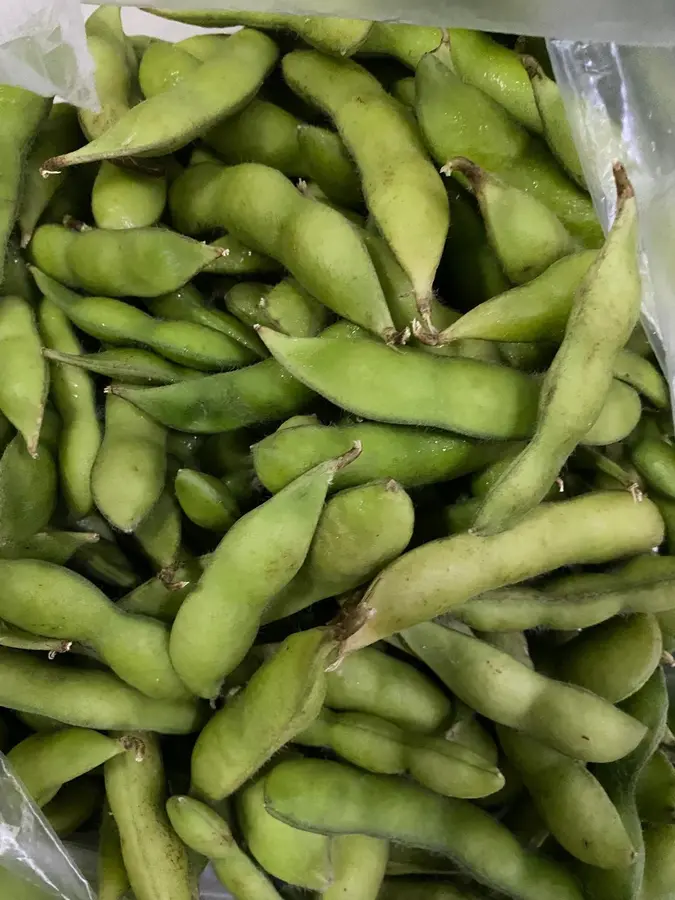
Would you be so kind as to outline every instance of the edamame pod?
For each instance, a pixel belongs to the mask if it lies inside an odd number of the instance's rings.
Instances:
[[[2,172],[0,212],[0,283],[4,277],[5,255],[9,238],[14,226],[18,210],[25,160],[29,148],[41,123],[47,115],[52,104],[52,98],[45,98],[25,89],[11,85],[3,84],[0,88],[0,114],[2,118],[4,136],[1,154],[1,163],[0,168]]]
[[[164,625],[149,618],[122,612],[90,582],[74,572],[53,564],[29,559],[19,560],[0,560],[4,588],[0,600],[0,618],[35,634],[83,643],[93,648],[104,662],[122,679],[147,695],[159,699],[172,699],[186,696],[187,691],[173,671],[168,655],[168,630]]]
[[[376,56],[383,55],[392,56],[414,70],[424,55],[436,49],[441,43],[443,39],[443,31],[439,28],[394,22],[374,21],[364,42],[359,49],[358,53],[367,56],[372,54]]]
[[[46,358],[55,362],[65,364],[71,367],[76,367],[129,384],[173,384],[191,377],[198,377],[201,372],[172,363],[151,351],[139,348],[121,347],[90,354],[73,354],[47,349],[43,351]]]
[[[187,849],[171,826],[165,810],[165,775],[158,737],[148,732],[133,732],[123,736],[125,741],[137,746],[137,752],[130,752],[107,762],[104,767],[107,800],[119,831],[122,855],[132,891],[137,900],[191,900],[194,896]]]
[[[455,71],[463,81],[479,89],[506,110],[521,124],[536,134],[542,134],[543,125],[529,78],[523,62],[516,52],[500,43],[481,31],[451,28],[447,32],[451,58]]]
[[[4,542],[0,543],[0,559],[16,559],[27,558],[45,561],[64,566],[81,547],[99,541],[99,535],[91,532],[73,532],[52,530],[37,533],[20,543]]]
[[[348,897],[357,900],[377,900],[379,892],[386,870],[389,853],[389,844],[387,840],[360,834],[341,835],[339,840],[332,840],[333,883],[322,893],[325,900],[343,900]]]
[[[75,149],[81,145],[82,137],[78,121],[78,110],[69,104],[58,103],[53,105],[46,120],[38,132],[31,152],[25,162],[24,182],[18,216],[18,224],[21,236],[21,246],[25,247],[29,243],[36,225],[60,184],[59,179],[46,179],[41,175],[40,166],[45,159],[58,153],[64,153]]]
[[[240,516],[240,512],[237,502],[222,480],[199,471],[183,468],[176,473],[175,482],[176,497],[185,515],[198,526],[223,534],[229,529]]]
[[[152,317],[130,304],[109,297],[83,297],[34,269],[36,281],[49,299],[55,304],[82,330],[101,340],[146,345],[173,361],[204,370],[221,369],[243,365],[256,359],[256,354],[237,340],[221,332],[195,322],[178,322]],[[164,310],[160,307],[160,316]]]
[[[234,25],[244,25],[265,30],[284,30],[296,34],[305,41],[323,52],[340,56],[349,55],[357,49],[365,39],[371,27],[371,21],[319,16],[292,15],[269,12],[259,12],[248,10],[233,11],[227,10],[171,10],[151,8],[150,12],[161,17],[193,25],[199,25],[207,27],[226,27]]]
[[[448,49],[442,46],[438,50],[427,54],[417,66],[415,80],[417,118],[426,141],[437,163],[442,166],[456,156],[465,156],[513,185],[531,193],[551,208],[571,234],[588,247],[597,247],[602,243],[603,235],[589,196],[567,178],[538,139],[530,135],[499,105],[477,88],[465,82],[448,66]]]
[[[646,764],[638,780],[636,791],[636,799],[640,820],[652,825],[665,823],[670,824],[675,823],[675,769],[668,755],[662,750],[657,750]]]
[[[0,706],[28,713],[38,713],[70,725],[101,730],[115,730],[145,726],[159,733],[184,734],[197,730],[202,724],[203,712],[193,699],[184,699],[168,701],[149,698],[108,672],[95,669],[81,669],[59,666],[23,651],[0,648]]]
[[[440,687],[410,664],[391,656],[375,648],[367,648],[341,659],[339,665],[327,673],[326,705],[334,709],[351,711],[378,716],[410,732],[426,734],[437,731],[445,721],[451,717],[452,703]]]
[[[651,404],[658,409],[667,409],[669,404],[669,396],[667,383],[656,366],[633,351],[623,348],[617,355],[613,368],[614,376],[629,384],[646,397]]]
[[[282,67],[285,79],[291,88],[333,118],[348,151],[359,169],[365,199],[372,216],[411,280],[416,297],[423,303],[431,296],[435,274],[439,263],[449,226],[449,207],[442,181],[420,144],[418,136],[404,112],[370,73],[353,61],[329,59],[313,51],[293,51],[283,58]]]
[[[171,385],[154,388],[145,388],[115,383],[111,388],[112,393],[126,399],[157,421],[175,430],[201,434],[212,434],[285,418],[303,410],[315,396],[311,390],[290,375],[274,360],[265,360],[254,365],[231,372],[197,378]]]
[[[166,804],[168,817],[177,834],[187,847],[210,860],[218,879],[236,900],[281,900],[281,896],[267,877],[238,846],[225,820],[204,803],[187,796],[171,796]]]
[[[338,493],[328,501],[321,515],[305,561],[296,575],[271,601],[263,616],[263,623],[286,617],[324,598],[342,594],[368,581],[378,571],[404,551],[412,536],[414,521],[414,509],[409,496],[396,482],[389,480],[356,487]]]
[[[173,621],[186,596],[194,589],[203,571],[204,563],[200,560],[190,560],[173,571],[173,580],[167,584],[161,577],[155,576],[133,590],[119,601],[118,607],[125,611],[150,616],[169,623]]]
[[[128,749],[124,742],[103,735],[95,731],[79,728],[62,728],[54,732],[31,735],[12,748],[7,757],[14,773],[22,782],[28,793],[40,807],[46,805],[57,793],[62,785],[90,771]]]
[[[242,787],[235,797],[238,823],[250,853],[263,868],[274,877],[307,890],[325,891],[333,881],[332,860],[333,843],[341,838],[330,838],[324,835],[294,828],[271,815],[265,808],[264,797],[264,774]]]
[[[79,109],[78,114],[82,130],[90,141],[97,138],[129,111],[135,102],[135,82],[138,65],[133,51],[123,30],[121,18],[121,10],[115,7],[100,7],[94,11],[85,24],[87,47],[94,61],[94,75],[96,90],[101,110]]]
[[[275,654],[256,671],[246,686],[212,717],[199,736],[193,750],[191,768],[192,785],[191,793],[213,803],[230,795],[253,775],[279,750],[317,717],[323,704],[326,691],[326,669],[337,653],[340,639],[328,629],[317,628],[294,634],[285,640]]]
[[[276,360],[293,376],[333,403],[358,416],[382,422],[435,427],[474,437],[507,440],[525,437],[532,433],[539,390],[537,381],[524,373],[474,359],[458,357],[438,357],[410,348],[394,348],[373,340],[355,340],[354,336],[329,329],[317,338],[293,338],[261,326],[259,334]],[[641,409],[638,395],[620,382],[616,382],[598,421],[583,439],[591,443],[608,443],[625,438],[637,423]]]
[[[113,297],[133,296],[142,297],[154,297],[177,289],[220,255],[220,250],[159,227],[126,229],[118,231],[88,228],[80,232],[61,225],[41,225],[35,232],[30,245],[30,256],[35,266],[60,283],[92,294]]]
[[[636,803],[636,785],[645,765],[656,749],[665,728],[668,703],[663,670],[659,667],[643,687],[624,702],[620,708],[643,724],[646,732],[642,740],[633,751],[609,765],[595,768],[596,776],[618,810],[636,852],[635,858],[630,866],[600,870],[594,866],[581,865],[577,873],[582,883],[586,895],[602,900],[632,898],[638,895],[643,879],[645,864],[645,854],[643,836]]]
[[[651,420],[645,420],[636,434],[632,436],[629,445],[631,462],[649,485],[668,498],[675,499],[675,448],[664,438],[655,422]]]
[[[78,519],[90,513],[93,503],[91,480],[92,469],[101,443],[101,431],[96,414],[96,400],[94,384],[87,372],[79,368],[66,365],[52,365],[50,375],[51,386],[54,402],[61,416],[62,424],[59,441],[58,461],[60,476],[60,486],[70,512]],[[65,313],[49,297],[43,297],[39,309],[39,320],[42,337],[47,348],[74,355],[81,355],[82,347]]]
[[[222,255],[208,265],[204,271],[213,274],[237,276],[242,276],[254,274],[273,273],[280,271],[281,267],[277,261],[262,253],[252,250],[232,235],[227,234],[211,242],[211,245],[220,248]]]
[[[342,489],[389,476],[406,488],[452,479],[481,468],[507,450],[507,446],[470,441],[447,433],[373,422],[345,422],[326,427],[317,421],[291,429],[282,427],[251,447],[257,476],[268,490],[275,493],[296,477],[321,461],[345,452],[358,440],[362,447],[362,453],[350,466],[338,472],[331,488]]]
[[[358,454],[358,446],[343,456],[323,463],[298,478],[284,490],[241,518],[221,540],[196,588],[183,603],[175,619],[171,634],[171,657],[176,670],[187,685],[199,696],[210,698],[217,696],[223,678],[239,664],[251,647],[268,603],[294,576],[306,558],[333,474]],[[225,578],[230,589],[223,596],[222,585]],[[279,520],[284,522],[283,530],[276,527]]]
[[[101,164],[93,186],[91,200],[93,218],[98,227],[104,229],[123,229],[148,227],[157,223],[161,217],[166,202],[167,182],[165,174],[150,174],[120,167],[104,160]],[[47,184],[53,183],[53,180],[46,179]]]
[[[97,508],[111,524],[125,532],[133,532],[150,512],[158,500],[164,486],[166,463],[166,430],[136,407],[120,397],[109,393],[106,397],[106,417],[104,435],[92,472],[92,491]]]
[[[537,426],[532,440],[488,494],[474,524],[477,533],[493,534],[515,523],[545,496],[568,457],[597,418],[608,393],[617,354],[629,338],[638,319],[641,295],[637,253],[636,203],[633,190],[623,167],[618,162],[614,167],[618,201],[617,214],[606,243],[578,289],[562,343],[543,382]]]
[[[267,325],[292,336],[307,337],[314,336],[323,331],[330,321],[330,311],[317,301],[293,279],[287,278],[272,287],[250,282],[242,282],[233,286],[226,295],[225,302],[227,309],[241,321],[253,327],[258,324]]]
[[[576,243],[554,212],[535,196],[509,184],[464,157],[451,159],[447,164],[447,173],[459,172],[466,178],[478,202],[486,227],[488,238],[503,269],[510,281],[516,284],[522,284],[540,275],[555,262],[576,249]]]
[[[0,410],[23,436],[30,456],[36,456],[49,384],[49,370],[42,354],[42,345],[32,307],[27,300],[16,296],[5,296],[0,299]]]
[[[175,87],[200,68],[202,61],[187,50],[185,46],[179,46],[184,42],[172,43],[154,39],[149,45],[144,52],[140,62],[138,74],[139,85],[143,95],[146,100]],[[224,35],[217,36],[224,39]]]
[[[148,304],[151,311],[159,318],[189,322],[203,326],[224,334],[249,351],[247,355],[239,347],[241,362],[253,362],[266,354],[264,345],[253,331],[243,325],[232,315],[207,304],[203,297],[193,285],[187,284],[177,290],[153,299]]]
[[[543,133],[550,149],[553,154],[567,172],[581,187],[585,187],[585,180],[582,166],[569,123],[560,89],[554,80],[547,75],[543,68],[534,57],[527,55],[522,58],[523,65],[531,82],[531,86]]]
[[[517,729],[567,755],[584,761],[609,762],[619,759],[634,750],[645,734],[645,727],[637,720],[618,709],[602,698],[578,687],[548,678],[515,659],[512,655],[472,636],[432,622],[425,622],[404,630],[402,636],[405,642],[443,681],[457,696],[478,712],[498,723]]]
[[[583,631],[579,636],[566,644],[559,654],[555,654],[553,669],[557,678],[582,687],[614,703],[624,700],[642,687],[660,663],[663,647],[661,632],[655,616],[647,614],[637,614],[626,617],[616,617]]]
[[[99,833],[97,877],[98,900],[123,900],[129,889],[129,880],[122,857],[119,831],[107,802],[104,802]]]
[[[673,880],[675,876],[675,825],[662,825],[645,829],[644,834],[645,861],[643,879],[639,896],[640,900],[665,900],[672,891]]]
[[[284,761],[276,766],[265,778],[265,802],[270,812],[290,824],[312,831],[336,834],[358,833],[370,835],[429,849],[453,859],[475,879],[519,900],[581,900],[581,894],[574,880],[561,865],[524,851],[506,828],[484,812],[466,801],[442,797],[397,777],[367,773],[330,761],[307,759]],[[489,845],[490,853],[483,852]]]
[[[225,228],[250,247],[279,261],[313,297],[338,314],[390,340],[394,337],[394,326],[372,262],[361,236],[341,213],[331,207],[307,197],[279,172],[266,166],[251,163],[224,168],[204,164],[187,169],[173,184],[170,193],[170,204],[174,223],[184,232],[194,234],[215,228]]]
[[[480,304],[467,312],[434,338],[437,342],[443,343],[465,338],[471,338],[507,342],[559,340],[563,337],[575,293],[597,255],[595,251],[581,251],[567,256],[555,262],[541,274],[527,283],[510,289]]]
[[[185,146],[211,125],[241,108],[255,93],[276,61],[278,51],[274,42],[261,32],[245,29],[225,41],[221,52],[211,58],[179,84],[132,108],[86,146],[76,151],[49,159],[43,164],[43,172],[58,171],[68,166],[106,159],[117,159],[136,156],[160,156]]]
[[[46,527],[56,504],[57,480],[56,466],[49,450],[40,445],[35,456],[30,455],[21,436],[17,435],[8,444],[0,459],[0,543],[7,542],[14,544],[24,543]]]
[[[545,824],[559,843],[576,858],[591,865],[606,869],[631,865],[635,851],[617,810],[601,785],[582,763],[520,732],[499,725],[498,732],[501,746],[521,776],[534,803]]]
[[[362,191],[358,172],[341,139],[335,132],[319,126],[300,123],[297,128],[297,139],[303,162],[304,173],[321,188],[330,200],[351,207],[362,204]]]
[[[135,530],[135,537],[144,553],[157,568],[164,571],[169,571],[176,565],[181,548],[182,528],[180,510],[171,490],[167,486],[161,494],[159,499],[150,512]]]
[[[325,708],[316,720],[293,739],[301,745],[328,748],[347,761],[368,771],[385,774],[408,774],[420,784],[445,796],[471,798],[486,796],[499,790],[504,784],[504,778],[496,767],[458,742],[440,738],[414,735],[383,719],[359,713],[334,713]]]

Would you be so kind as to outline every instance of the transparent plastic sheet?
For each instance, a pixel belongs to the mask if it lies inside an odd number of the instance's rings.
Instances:
[[[329,6],[319,0],[246,2],[231,0],[230,6],[311,14],[322,13],[540,35],[558,36],[548,42],[553,66],[563,93],[590,189],[605,228],[612,219],[614,194],[610,168],[612,159],[624,159],[637,189],[640,216],[644,322],[671,386],[675,388],[675,275],[675,170],[672,134],[675,127],[675,51],[663,45],[675,43],[675,4],[670,0],[644,0],[639,6],[627,0],[569,0],[565,4],[532,0],[509,0],[509,21],[503,20],[504,6],[491,0],[425,0],[411,8],[405,0],[333,0]],[[86,50],[82,12],[77,0],[27,0],[12,3],[0,22],[0,81],[20,85],[46,95],[55,93],[78,106],[96,106],[91,59]],[[5,900],[1,882],[2,868],[26,881],[27,888],[11,900],[94,900],[95,854],[91,847],[61,843],[10,771],[4,757],[0,753],[0,897]],[[185,27],[128,9],[127,29],[155,34],[174,38]],[[201,883],[201,900],[223,900],[228,896],[208,869]],[[214,0],[163,0],[162,6],[202,8],[223,5]]]

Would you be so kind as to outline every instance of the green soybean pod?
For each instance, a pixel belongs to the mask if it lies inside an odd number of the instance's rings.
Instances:
[[[338,472],[331,488],[341,489],[383,478],[390,477],[406,488],[452,479],[481,468],[506,451],[506,446],[471,441],[448,433],[374,422],[353,422],[346,420],[330,426],[313,421],[294,428],[281,428],[254,444],[252,450],[257,477],[269,491],[276,492],[300,474],[323,460],[347,451],[356,439],[362,444],[362,453],[350,466]]]
[[[47,275],[64,285],[96,295],[115,297],[129,296],[154,297],[176,289],[184,284],[221,254],[219,249],[197,242],[167,229],[156,227],[115,230],[87,228],[80,232],[61,225],[46,224],[38,227],[31,242],[29,252],[34,265]]]
[[[86,546],[99,540],[99,535],[91,532],[70,532],[51,529],[46,531],[36,533],[21,543],[3,542],[0,546],[0,559],[11,559],[30,558],[50,562],[61,565],[65,565],[81,547]]]
[[[170,193],[170,204],[173,221],[180,230],[192,235],[217,228],[225,228],[253,249],[272,257],[282,264],[313,297],[338,314],[389,340],[394,337],[394,327],[378,278],[361,236],[346,217],[333,208],[306,196],[278,171],[254,162],[225,168],[204,164],[187,169],[173,184]],[[317,235],[327,235],[326,239],[317,240]]]
[[[339,660],[339,665],[327,673],[326,705],[334,709],[352,711],[378,716],[409,731],[422,734],[435,732],[450,718],[452,709],[451,701],[440,687],[410,664],[391,656],[375,648],[366,648]]]
[[[93,218],[98,228],[113,229],[142,228],[156,224],[161,217],[166,202],[167,188],[166,174],[155,175],[120,167],[104,160],[101,164],[93,185],[91,200]]]
[[[121,11],[115,7],[99,7],[88,19],[85,25],[87,47],[94,61],[94,75],[96,90],[100,105],[100,110],[79,109],[78,114],[82,130],[90,141],[98,137],[133,107],[134,99],[137,64],[134,53],[122,28]]]
[[[189,560],[174,570],[172,580],[168,583],[160,577],[155,576],[134,589],[118,602],[118,607],[125,611],[150,616],[168,622],[173,621],[184,599],[195,587],[203,571],[203,567],[207,560]]]
[[[554,80],[547,75],[543,68],[533,56],[522,56],[522,63],[529,78],[541,125],[541,129],[551,151],[566,171],[581,187],[585,187],[585,179],[582,166],[567,117],[560,89]]]
[[[96,731],[78,728],[63,728],[54,732],[31,735],[12,748],[7,757],[14,773],[22,782],[28,793],[39,806],[44,806],[56,795],[62,785],[92,770],[127,749],[124,742],[103,735]]]
[[[0,410],[24,437],[29,453],[35,457],[37,449],[49,385],[49,370],[42,354],[42,345],[33,310],[28,300],[15,296],[5,296],[0,299]]]
[[[198,729],[202,725],[203,712],[193,699],[159,700],[147,697],[107,671],[58,666],[24,651],[0,648],[0,705],[9,709],[44,715],[65,724],[101,730],[111,730],[147,726],[160,733],[185,734]]]
[[[450,690],[479,713],[498,723],[519,730],[565,754],[584,761],[611,762],[631,752],[645,735],[645,728],[640,722],[618,709],[602,698],[581,688],[548,678],[515,659],[511,654],[498,649],[475,637],[432,622],[426,622],[405,630],[401,635],[408,645],[443,681]]]
[[[466,179],[477,199],[486,227],[488,239],[507,277],[515,284],[522,284],[541,274],[552,264],[577,249],[577,244],[555,213],[543,202],[531,194],[506,182],[463,156],[449,161],[444,169],[449,173],[457,171]]]
[[[281,900],[281,896],[267,877],[238,846],[225,820],[204,803],[187,796],[171,796],[166,803],[166,809],[170,822],[183,843],[196,853],[209,859],[219,880],[231,894],[234,900]]]
[[[514,287],[485,301],[464,314],[438,335],[437,340],[441,343],[467,338],[481,339],[507,342],[560,340],[563,336],[575,293],[597,255],[596,251],[581,251],[567,256],[555,262],[541,274],[525,284]]]
[[[617,354],[614,366],[614,376],[624,381],[632,386],[639,392],[657,409],[667,409],[669,404],[668,386],[663,376],[656,366],[636,353],[625,348]]]
[[[111,387],[112,393],[126,399],[157,421],[170,428],[180,431],[202,434],[216,434],[266,422],[284,419],[305,409],[314,396],[313,392],[286,372],[275,360],[265,360],[254,365],[230,372],[191,379],[185,382],[153,388],[136,387],[118,383]]]
[[[557,165],[542,142],[523,128],[498,104],[479,89],[466,82],[449,66],[449,48],[442,46],[437,50],[426,55],[417,66],[415,75],[416,113],[421,130],[435,160],[441,167],[455,156],[465,156],[517,187],[531,193],[551,208],[569,231],[588,248],[598,247],[602,242],[603,236],[589,196],[570,180]]]
[[[641,689],[625,701],[620,708],[642,723],[647,733],[633,751],[609,765],[596,768],[596,776],[619,812],[636,852],[631,866],[600,870],[594,866],[581,865],[577,871],[586,895],[605,900],[638,896],[645,872],[645,851],[643,835],[636,802],[636,791],[638,780],[645,766],[657,748],[665,727],[668,705],[667,694],[663,670],[659,667]]]
[[[114,818],[106,800],[103,807],[99,832],[97,875],[98,900],[123,900],[129,889],[129,879],[124,865],[119,832]]]
[[[323,893],[324,900],[377,900],[385,874],[389,855],[389,844],[387,840],[360,834],[342,835],[338,841],[334,839],[332,844],[333,882]]]
[[[256,671],[246,686],[239,692],[207,723],[194,746],[191,763],[191,793],[212,803],[219,801],[230,795],[251,777],[279,750],[298,733],[305,729],[318,715],[323,704],[326,691],[326,669],[336,654],[339,642],[330,629],[317,628],[292,635],[285,640],[275,654]]]
[[[101,135],[79,150],[49,159],[43,165],[43,171],[58,171],[64,167],[105,159],[117,159],[136,156],[161,156],[187,145],[197,136],[220,119],[235,112],[253,96],[274,64],[278,54],[277,46],[266,35],[245,28],[224,42],[223,49],[175,86],[137,105],[124,114]],[[221,85],[221,90],[213,91],[213,84]]]
[[[79,549],[74,565],[82,571],[86,577],[120,588],[129,589],[138,583],[138,576],[131,562],[115,541],[101,540],[93,546],[87,545]]]
[[[443,31],[439,28],[401,23],[374,21],[366,39],[359,49],[359,55],[368,56],[392,56],[414,70],[421,59],[425,54],[434,50],[439,46],[443,39]]]
[[[0,570],[6,586],[1,599],[3,620],[33,633],[68,641],[77,641],[96,650],[98,656],[125,681],[152,697],[170,699],[184,697],[187,691],[173,671],[168,654],[168,630],[165,625],[147,617],[137,616],[120,611],[99,589],[80,575],[65,568],[36,560],[0,560]]]
[[[173,10],[152,8],[151,12],[164,18],[192,25],[221,28],[236,25],[243,25],[264,30],[283,30],[296,34],[305,41],[323,52],[340,56],[349,55],[355,51],[365,39],[372,25],[368,20],[348,19],[319,16],[292,15],[269,12],[217,10]]]
[[[133,532],[153,508],[163,490],[166,464],[166,430],[137,408],[113,393],[106,396],[106,420],[103,440],[92,471],[92,489],[96,506],[111,524],[123,531]]]
[[[176,473],[175,482],[176,495],[182,510],[190,520],[201,527],[221,534],[227,531],[241,515],[237,502],[222,480],[199,471],[183,468]]]
[[[266,273],[275,273],[281,270],[280,263],[263,253],[251,249],[231,234],[226,234],[211,242],[211,245],[220,248],[222,255],[208,265],[204,271],[211,274],[238,276],[254,275]],[[219,162],[215,158],[209,162]]]
[[[614,169],[617,193],[617,214],[607,241],[578,289],[562,343],[543,382],[538,419],[533,439],[488,494],[474,526],[478,533],[494,533],[514,523],[545,496],[569,456],[598,417],[610,389],[616,356],[630,336],[638,319],[640,304],[640,277],[638,272],[636,206],[633,189],[622,165],[616,162]],[[613,296],[610,313],[608,298],[610,292]],[[596,335],[601,333],[603,337],[599,343]]]
[[[636,791],[636,800],[639,814],[641,821],[651,824],[675,823],[675,768],[666,754],[663,750],[657,750],[645,766],[638,780]]]
[[[75,367],[125,383],[145,385],[152,384],[173,384],[191,377],[200,376],[200,372],[171,362],[151,351],[140,348],[120,347],[89,354],[81,354],[63,353],[57,350],[45,349],[44,354],[47,359]]]
[[[209,699],[217,696],[224,677],[240,663],[252,645],[267,604],[295,575],[307,555],[333,474],[359,453],[356,447],[343,456],[321,464],[296,480],[284,490],[238,520],[221,540],[195,590],[183,603],[173,624],[170,645],[172,662],[180,676],[195,694]],[[225,597],[222,592],[223,578],[232,586]],[[284,529],[277,528],[278,521],[284,521]]]
[[[264,795],[264,774],[247,783],[235,796],[237,821],[250,853],[263,868],[274,877],[307,890],[324,892],[333,881],[332,852],[335,840],[324,835],[295,828],[272,816],[265,808]]]
[[[135,530],[135,537],[144,553],[155,567],[163,571],[170,572],[177,563],[181,548],[182,526],[179,506],[171,490],[166,486],[155,505],[150,512]]]
[[[0,88],[0,114],[4,123],[5,133],[2,149],[2,171],[0,213],[0,283],[4,277],[5,257],[8,241],[17,217],[26,155],[40,125],[47,115],[52,104],[52,99],[39,96],[30,91],[11,85],[4,84]]]
[[[630,447],[630,459],[638,471],[644,478],[648,485],[668,498],[675,499],[675,450],[669,442],[664,439],[656,423],[651,420],[645,420],[635,435],[631,436]]]
[[[421,147],[418,136],[402,109],[367,70],[350,60],[338,61],[324,57],[314,51],[293,51],[285,56],[282,63],[284,77],[291,88],[332,117],[349,153],[353,157],[360,172],[365,200],[380,230],[411,279],[416,297],[424,303],[431,295],[435,273],[439,263],[449,226],[448,199],[439,175]],[[386,158],[386,170],[381,164]]]
[[[294,279],[285,279],[273,287],[253,282],[241,282],[232,286],[225,298],[225,304],[228,311],[242,322],[252,327],[258,324],[267,325],[288,334],[299,336],[314,336],[324,329],[328,323],[330,314],[326,308],[300,287]]]
[[[673,879],[675,878],[675,825],[661,825],[645,829],[644,834],[645,859],[643,879],[639,896],[640,900],[665,900],[672,896]]]
[[[355,649],[456,607],[486,591],[518,582],[572,563],[595,563],[648,551],[663,540],[663,523],[656,507],[647,500],[637,504],[628,493],[610,491],[591,494],[565,501],[541,505],[498,539],[471,534],[460,534],[425,544],[405,554],[376,577],[361,603],[367,618],[363,625],[346,643],[350,649]],[[452,566],[453,580],[447,580],[447,566]]]
[[[56,154],[76,149],[82,143],[82,136],[78,122],[78,112],[76,108],[67,103],[58,103],[53,105],[46,119],[39,130],[30,153],[25,163],[25,171],[22,195],[18,215],[18,224],[21,236],[21,246],[25,247],[29,243],[36,225],[51,199],[60,185],[59,179],[45,179],[40,172],[40,166],[45,159]]]
[[[564,646],[560,653],[555,655],[554,670],[557,677],[564,681],[581,686],[615,703],[625,699],[643,686],[660,663],[663,647],[661,631],[654,615],[646,614],[636,614],[625,617],[615,617],[585,630],[578,636]]]
[[[253,362],[266,354],[265,347],[255,333],[241,324],[234,316],[207,304],[198,290],[191,284],[187,284],[177,290],[153,299],[148,305],[152,312],[160,318],[189,322],[200,325],[225,334],[249,351],[246,356],[242,350],[242,362]]]
[[[40,445],[35,456],[30,455],[21,436],[17,435],[10,441],[0,458],[0,542],[20,543],[28,540],[47,526],[56,504],[57,484],[56,466],[49,450]]]
[[[375,775],[326,760],[306,759],[280,762],[265,778],[265,799],[268,810],[286,822],[308,830],[332,834],[365,834],[428,849],[449,857],[478,881],[520,900],[581,900],[582,895],[573,877],[557,863],[524,851],[507,829],[486,813],[466,801],[440,796],[395,776]]]
[[[96,414],[95,388],[87,371],[67,365],[53,364],[51,368],[51,386],[54,402],[61,416],[62,426],[59,442],[58,462],[60,475],[60,486],[69,509],[77,519],[89,514],[93,504],[91,481],[92,470],[101,442],[101,431]],[[39,309],[40,330],[45,344],[51,350],[78,355],[82,352],[82,347],[67,317],[57,305],[47,297],[43,297]]]
[[[145,99],[150,99],[175,87],[200,68],[201,61],[184,46],[179,45],[183,42],[173,43],[160,40],[152,40],[144,52],[140,62],[138,75],[140,88]]]
[[[414,525],[414,509],[409,496],[396,482],[389,480],[351,488],[334,495],[327,503],[321,515],[306,559],[297,574],[273,599],[264,613],[263,622],[269,622],[292,614],[320,600],[352,590],[372,578],[374,574],[403,552],[411,539]]]
[[[95,776],[82,776],[63,786],[52,800],[42,808],[42,813],[58,837],[65,838],[77,831],[100,809],[103,795],[103,786]]]
[[[158,737],[148,732],[140,731],[126,734],[123,739],[137,748],[136,753],[130,752],[107,762],[104,767],[107,800],[119,831],[123,860],[134,896],[139,900],[190,900],[194,897],[191,880],[188,852],[171,825],[165,811],[165,775]]]
[[[301,123],[297,129],[297,140],[302,157],[306,175],[319,185],[329,199],[349,207],[361,205],[362,201],[362,192],[358,172],[341,139],[335,132],[323,127]]]
[[[635,852],[618,811],[596,778],[587,770],[585,765],[522,733],[499,725],[498,732],[501,746],[521,776],[539,814],[555,838],[570,854],[586,863],[603,868],[618,868],[631,865]]]

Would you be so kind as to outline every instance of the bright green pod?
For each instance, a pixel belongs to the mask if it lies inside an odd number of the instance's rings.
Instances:
[[[55,463],[49,450],[40,445],[35,456],[30,455],[21,436],[17,435],[8,444],[0,459],[0,543],[7,542],[14,544],[23,543],[45,528],[50,519],[57,501],[57,475]]]
[[[195,470],[183,468],[177,472],[175,479],[176,497],[185,515],[195,524],[203,528],[222,534],[228,530],[240,516],[240,511],[235,498],[220,479]]]
[[[330,200],[350,207],[362,205],[362,192],[358,172],[341,139],[335,132],[323,127],[301,123],[297,129],[297,139],[303,162],[304,172],[311,180],[317,183]]]
[[[443,40],[443,30],[439,28],[393,22],[385,22],[377,21],[373,23],[366,39],[359,49],[359,55],[367,56],[371,55],[378,56],[382,55],[391,56],[397,59],[414,70],[424,55],[436,49]]]
[[[42,342],[38,330],[34,311],[27,300],[16,296],[5,296],[0,299],[0,410],[23,436],[30,455],[36,455],[49,384],[49,369],[42,355]]]
[[[211,274],[235,276],[257,275],[278,272],[282,268],[278,262],[265,254],[251,249],[231,234],[227,234],[211,242],[211,245],[220,248],[222,255],[207,266],[204,271]],[[210,162],[218,162],[217,159]]]
[[[253,96],[276,61],[278,50],[269,38],[259,32],[245,29],[224,42],[223,50],[174,87],[134,107],[124,114],[103,133],[80,150],[51,158],[44,163],[42,171],[58,171],[65,167],[98,160],[142,156],[160,156],[185,146],[218,120],[236,111]],[[213,90],[213,84],[220,86],[218,90]]]
[[[55,362],[75,366],[96,374],[129,384],[172,384],[201,374],[199,371],[187,368],[171,362],[151,351],[140,348],[120,347],[89,354],[73,354],[47,349],[43,352],[46,358]]]
[[[166,202],[167,182],[165,174],[154,175],[131,169],[122,168],[104,160],[101,164],[93,186],[91,201],[93,218],[98,228],[118,230],[122,229],[147,227],[156,224],[161,217]]]
[[[181,548],[182,526],[179,506],[168,486],[161,494],[159,499],[150,512],[135,530],[135,537],[144,553],[150,560],[155,567],[161,570],[171,570],[177,563]]]
[[[252,327],[260,324],[271,327],[290,335],[308,337],[317,335],[328,325],[330,314],[326,307],[319,303],[293,279],[286,278],[273,287],[253,282],[242,282],[232,286],[225,296],[225,304],[228,311],[242,322]]]
[[[40,560],[64,566],[80,548],[99,540],[99,535],[95,533],[82,531],[70,532],[51,529],[43,532],[38,532],[20,543],[4,542],[0,544],[0,559],[16,559],[27,558]]]

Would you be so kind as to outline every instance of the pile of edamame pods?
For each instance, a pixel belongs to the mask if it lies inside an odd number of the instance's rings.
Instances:
[[[668,390],[640,325],[635,196],[622,164],[615,161],[616,216],[606,240],[598,225],[542,42],[440,28],[219,10],[157,13],[183,22],[241,30],[201,34],[173,44],[123,32],[118,8],[103,6],[86,22],[101,110],[77,110],[12,87],[0,86],[0,233],[5,256],[0,307],[0,731],[9,763],[58,836],[99,830],[98,900],[194,900],[207,861],[235,900],[311,896],[334,900],[664,900],[675,895],[675,757],[665,673],[675,649],[675,448]],[[32,888],[0,868],[0,897],[27,897]]]

